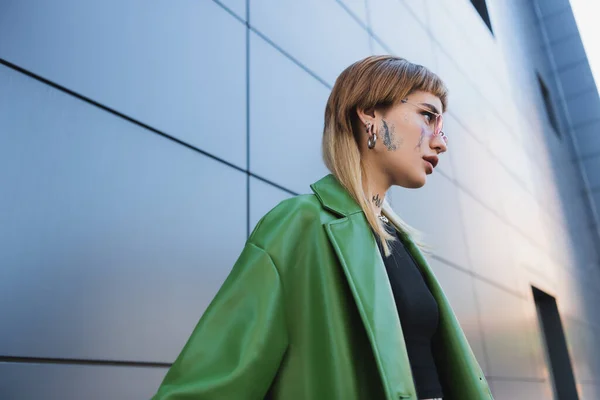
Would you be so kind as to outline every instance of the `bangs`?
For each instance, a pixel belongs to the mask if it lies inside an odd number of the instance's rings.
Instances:
[[[430,93],[438,97],[441,101],[443,109],[442,112],[447,112],[447,104],[448,90],[446,86],[439,76],[425,67],[420,65],[412,64],[414,71],[407,71],[408,73],[413,72],[413,79],[414,84],[408,93],[411,93],[417,91],[422,91]]]
[[[448,103],[448,89],[440,77],[422,65],[412,63],[408,60],[396,57],[387,57],[384,59],[380,59],[378,64],[373,66],[369,74],[365,73],[361,78],[368,78],[368,82],[364,82],[359,86],[365,88],[364,96],[360,96],[360,103],[352,106],[361,105],[367,108],[374,105],[387,108],[398,103],[410,94],[419,91],[430,93],[439,98],[442,104],[442,112],[447,111]]]

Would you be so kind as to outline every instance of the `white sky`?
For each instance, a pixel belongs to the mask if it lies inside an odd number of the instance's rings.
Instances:
[[[570,0],[573,11],[580,33],[582,40],[597,87],[599,86],[600,80],[600,28],[598,18],[600,15],[600,0]]]

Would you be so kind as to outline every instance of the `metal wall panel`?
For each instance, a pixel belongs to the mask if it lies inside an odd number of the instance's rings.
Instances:
[[[95,1],[59,0],[51,2],[36,0],[4,1],[0,15],[0,57],[96,101],[241,167],[246,166],[246,101],[245,32],[244,25],[212,0],[185,0],[174,2],[151,0],[113,0]],[[222,135],[227,136],[228,140],[217,140]]]
[[[154,393],[166,372],[166,368],[133,367],[87,365],[8,363],[0,363],[0,398],[4,399],[33,400],[45,399],[50,400],[104,400],[108,399],[118,400],[149,399]]]
[[[8,305],[0,308],[0,355],[63,358],[172,362],[228,272],[246,240],[246,179],[244,174],[181,145],[0,65],[0,111],[0,180],[11,190],[0,198],[2,225],[0,234],[0,303]]]

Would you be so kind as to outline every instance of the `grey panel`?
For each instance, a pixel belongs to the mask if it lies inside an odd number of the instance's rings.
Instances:
[[[282,201],[291,197],[292,195],[278,188],[253,177],[251,177],[250,182],[250,233],[262,217],[273,208]]]
[[[251,51],[250,144],[250,169],[254,173],[298,193],[310,192],[309,185],[327,173],[321,157],[321,146],[324,108],[329,94],[329,89],[298,66],[257,35],[252,32],[250,47]]]
[[[497,50],[496,43],[491,33],[470,2],[433,1],[429,3],[428,21],[425,27],[433,36],[438,43],[459,67],[462,73],[479,92],[485,96],[485,105],[496,107],[498,102],[505,108],[506,104],[499,101],[503,78],[500,66],[502,53]],[[420,32],[414,34],[410,28],[405,32],[403,28],[402,37],[408,38],[418,43],[422,41]],[[420,51],[427,54],[427,46],[422,46]],[[451,89],[451,94],[456,95],[460,91]],[[440,61],[437,66],[443,67]]]
[[[544,24],[550,29],[546,29],[549,41],[552,42],[566,38],[570,36],[579,34],[578,28],[572,12],[568,11],[560,13],[555,13],[544,19]]]
[[[593,190],[600,188],[600,154],[592,157],[584,159],[583,164],[589,181],[590,189]]]
[[[587,383],[579,383],[578,386],[579,396],[581,400],[588,399],[596,399],[600,398],[600,384],[596,383],[589,382]]]
[[[447,265],[435,259],[430,258],[429,262],[445,293],[456,315],[472,349],[477,359],[485,374],[489,376],[489,371],[483,345],[483,337],[480,327],[477,302],[475,297],[474,290],[473,278],[469,275],[453,267]]]
[[[577,62],[586,60],[586,54],[582,43],[580,37],[576,36],[569,39],[551,44],[550,48],[558,71],[562,71],[565,67]]]
[[[379,42],[374,39],[372,39],[373,46],[373,50],[372,54],[375,55],[386,55],[390,53],[390,52],[385,49]]]
[[[370,54],[369,41],[369,35],[338,3],[332,0],[309,0],[300,2],[295,0],[253,0],[250,2],[252,26],[262,33],[297,60],[332,86],[338,74],[352,63]]]
[[[511,251],[506,251],[507,247],[505,239],[510,233],[509,227],[489,211],[461,191],[459,195],[459,200],[463,214],[467,245],[472,265],[475,272],[508,288],[514,288],[516,284],[515,267],[515,261]]]
[[[541,13],[543,17],[560,12],[571,12],[570,7],[569,0],[546,0],[542,1],[536,1],[540,9]]]
[[[49,2],[38,0],[12,0],[3,3],[0,19],[0,56],[35,73],[242,167],[246,165],[246,133],[245,26],[213,1],[184,0],[175,2],[134,0],[123,2],[118,0],[94,1],[60,0]]]
[[[598,257],[596,238],[594,236],[588,224],[576,229],[571,230],[573,237],[573,249],[575,254],[573,258],[577,261],[580,266],[586,266],[596,261]]]
[[[563,199],[567,201],[574,199],[581,196],[582,182],[581,173],[577,164],[578,160],[572,161],[573,159],[560,163],[554,160],[554,171],[553,171],[555,178],[554,184],[558,186],[563,193]]]
[[[589,321],[591,329],[589,333],[590,341],[588,345],[588,360],[591,373],[597,385],[596,389],[600,396],[600,382],[597,382],[600,375],[600,325],[597,325],[598,313],[596,313],[593,319]],[[600,299],[600,292],[595,295],[596,304],[589,306],[594,309]],[[593,268],[597,268],[598,264],[597,264]]]
[[[491,378],[492,392],[495,400],[550,400],[554,398],[552,386],[549,381],[537,382],[532,382],[513,380],[495,380]]]
[[[565,336],[569,336],[564,323],[564,318],[566,318],[570,315],[578,315],[581,317],[582,311],[584,311],[583,305],[584,299],[583,301],[582,287],[584,284],[573,275],[575,267],[572,262],[556,270],[555,296],[560,315],[563,320],[563,325]]]
[[[511,235],[506,238],[506,247],[509,248],[515,261],[516,269],[520,276],[518,288],[519,292],[525,294],[530,294],[531,290],[527,281],[523,279],[523,274],[528,274],[535,273],[536,279],[543,278],[552,279],[554,276],[554,269],[555,265],[552,261],[550,257],[529,241],[521,234],[513,230]]]
[[[588,63],[581,63],[575,67],[566,70],[559,74],[559,78],[561,81],[563,92],[566,97],[569,97],[588,90],[593,92],[598,93],[594,79]]]
[[[0,304],[11,306],[0,307],[0,355],[122,360],[173,361],[205,308],[224,279],[242,248],[246,237],[246,195],[245,174],[231,168],[25,76],[0,66],[0,179],[11,195],[0,197],[0,219]]]
[[[599,119],[600,99],[597,91],[589,91],[568,99],[567,105],[573,126],[576,126],[588,123],[592,121],[596,121]]]
[[[446,178],[435,172],[427,177],[428,181],[424,187],[417,190],[398,187],[392,187],[388,193],[389,200],[400,217],[423,233],[425,243],[432,247],[433,253],[450,261],[466,269],[470,269],[464,237],[462,233],[464,229],[462,223],[460,214],[456,212],[444,212],[444,210],[457,210],[459,206],[457,189],[453,183]]]
[[[431,38],[418,20],[417,20],[404,3],[396,0],[369,0],[369,8],[372,24],[371,28],[376,35],[391,49],[394,54],[407,59],[412,62],[424,65],[431,68],[434,62],[433,51],[433,46]]]
[[[596,210],[598,210],[600,213],[600,187],[592,192],[592,198],[595,204]]]
[[[509,171],[526,183],[529,181],[529,177],[531,165],[530,160],[527,159],[527,144],[532,148],[539,148],[534,134],[523,135],[525,140],[515,136],[502,124],[502,120],[489,110],[483,111],[479,114],[481,126],[485,127],[484,131],[487,138],[486,142],[490,151],[496,158],[502,167],[501,170]],[[531,102],[527,106],[532,107]],[[512,154],[508,158],[506,154]]]
[[[587,198],[584,197],[585,193],[580,192],[578,196],[571,196],[563,202],[563,211],[566,221],[568,224],[569,230],[575,230],[583,226],[589,225],[589,206]]]
[[[368,25],[367,16],[367,0],[340,0],[366,27]]]
[[[596,351],[592,350],[598,346],[598,340],[588,325],[567,316],[563,315],[561,319],[567,342],[569,354],[571,361],[575,378],[577,382],[583,382],[596,379],[597,377],[594,373],[594,361]]]
[[[482,126],[481,112],[475,113],[471,110],[480,109],[483,100],[463,73],[449,56],[441,50],[436,47],[435,53],[436,65],[434,72],[440,76],[450,91],[449,106],[448,114],[455,118],[468,132],[468,133],[477,137],[478,141],[485,143],[487,136]],[[449,143],[449,150],[456,154],[461,147],[456,138],[457,134],[453,132],[453,136],[448,139],[453,141]]]
[[[246,14],[247,0],[216,0],[221,3],[231,10],[232,11],[239,17],[244,20],[246,20]]]
[[[504,213],[504,198],[503,187],[499,184],[498,179],[500,177],[506,178],[506,172],[501,171],[501,165],[491,155],[484,146],[465,131],[455,133],[449,141],[452,140],[452,147],[448,150],[452,152],[452,159],[453,167],[456,180],[480,201],[492,209],[499,213]],[[503,179],[502,184],[509,182],[511,181]]]
[[[524,241],[527,237],[534,238],[538,236],[538,232],[540,228],[543,211],[539,204],[531,194],[525,189],[515,183],[510,182],[510,178],[499,184],[506,189],[504,206],[506,213],[506,222],[510,223],[511,239],[517,233],[520,241]],[[550,197],[553,193],[545,188],[540,188],[540,191],[544,190],[545,195]],[[522,237],[516,232],[520,232],[524,237]]]
[[[537,322],[531,315],[524,312],[526,302],[522,299],[476,278],[475,283],[477,300],[479,305],[481,319],[486,350],[489,358],[489,363],[488,367],[491,375],[508,378],[539,378],[539,373],[534,367],[531,345],[528,332],[537,330]]]
[[[430,12],[432,6],[430,0],[421,0],[417,1],[411,0],[400,0],[405,4],[407,8],[409,8],[418,20],[424,25],[428,25]],[[438,7],[438,4],[434,4],[433,7]]]
[[[48,400],[121,400],[148,399],[154,394],[166,372],[166,368],[106,366],[51,364],[0,363],[0,398],[4,399],[33,400],[43,399]]]
[[[600,119],[599,121],[579,127],[575,132],[577,142],[581,157],[586,157],[592,155],[600,155]]]

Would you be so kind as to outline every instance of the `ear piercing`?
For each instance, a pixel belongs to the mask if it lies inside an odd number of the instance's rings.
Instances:
[[[367,134],[369,134],[369,137],[367,143],[369,149],[373,149],[375,146],[377,140],[377,136],[375,132],[374,131],[374,126],[369,122],[367,122],[366,126],[367,130]]]

